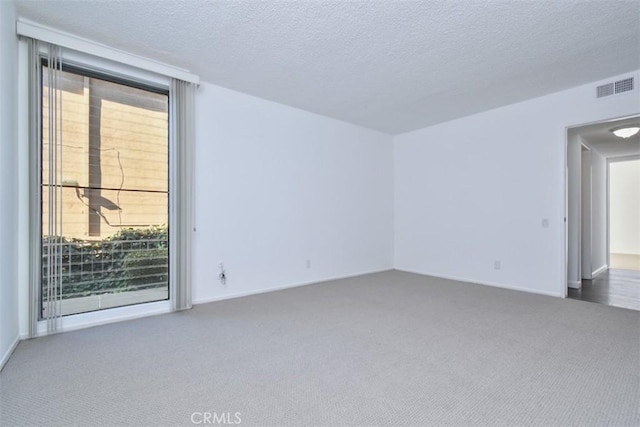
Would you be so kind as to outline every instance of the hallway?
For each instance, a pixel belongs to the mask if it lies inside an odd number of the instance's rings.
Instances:
[[[582,279],[582,289],[575,289],[569,288],[568,293],[568,298],[598,303],[618,307],[636,310],[640,310],[640,271],[635,270],[609,269],[592,280]]]

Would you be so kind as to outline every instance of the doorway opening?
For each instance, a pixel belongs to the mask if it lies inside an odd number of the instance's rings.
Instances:
[[[640,133],[623,138],[617,136],[611,131],[622,127],[636,125],[640,126],[640,116],[590,124],[569,129],[567,139],[567,297],[636,310],[640,309]]]
[[[640,156],[635,156],[613,159],[609,161],[609,219],[609,264],[611,269],[640,271]]]

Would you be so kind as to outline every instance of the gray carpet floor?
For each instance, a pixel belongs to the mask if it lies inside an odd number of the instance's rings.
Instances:
[[[0,426],[134,425],[138,426],[191,425],[210,413],[209,421],[241,421],[241,425],[297,426],[310,425],[462,425],[619,426],[640,424],[640,312],[573,300],[554,298],[392,271],[202,305],[188,311],[103,326],[21,342],[0,376]]]

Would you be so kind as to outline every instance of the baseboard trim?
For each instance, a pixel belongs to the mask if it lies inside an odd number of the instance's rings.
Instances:
[[[3,371],[2,370],[15,350],[17,346],[21,339],[19,335],[17,336],[16,336],[13,342],[0,361],[0,371]]]
[[[610,267],[606,264],[604,265],[592,272],[592,279],[606,271]]]
[[[264,288],[253,290],[218,296],[197,299],[192,302],[195,305],[203,304],[254,295],[272,292],[321,283],[336,280],[345,279],[362,275],[379,273],[393,270],[393,268],[387,268],[383,269],[379,269],[346,275],[340,276],[335,276],[327,278],[318,279],[310,281],[267,288]]]
[[[535,294],[563,298],[566,296],[556,292],[546,291],[542,291],[534,289],[510,285],[501,283],[484,281],[479,281],[479,280],[447,275],[437,274],[402,268],[395,268],[399,271],[433,277],[438,278],[462,282],[499,288],[512,290],[525,292]]]
[[[569,281],[571,280],[567,281],[568,287],[571,288],[576,289],[580,289],[581,287],[581,281]]]

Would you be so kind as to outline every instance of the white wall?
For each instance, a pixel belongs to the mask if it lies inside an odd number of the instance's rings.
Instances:
[[[592,257],[592,172],[591,164],[592,160],[592,152],[583,146],[582,151],[582,156],[581,173],[582,177],[581,194],[581,249],[581,278],[592,279],[591,257]],[[571,277],[571,264],[569,261],[568,266],[568,277]],[[569,247],[571,247],[571,240],[569,240]],[[572,223],[569,222],[569,228]],[[571,248],[568,252],[571,253]]]
[[[573,281],[575,277],[590,279],[607,269],[607,207],[606,178],[607,160],[598,152],[592,149],[582,150],[582,183],[581,188],[574,188],[570,180],[568,188],[569,211],[568,220],[569,233],[568,252],[568,281],[570,287],[576,287]],[[576,272],[572,262],[575,255],[574,250],[580,243],[582,247],[581,260],[581,270]],[[569,132],[569,148],[568,153],[569,173],[569,181],[572,177],[572,154],[573,132]],[[581,243],[572,240],[574,228],[580,224],[579,218],[582,226]],[[571,203],[576,197],[580,193],[582,199],[580,212],[572,211]],[[589,147],[589,143],[578,135],[577,137],[578,145],[584,145]]]
[[[592,210],[591,215],[591,271],[592,275],[600,272],[607,267],[607,163],[606,158],[596,151],[592,149],[591,154],[592,183],[591,206]]]
[[[566,291],[565,262],[565,145],[567,127],[611,118],[637,114],[640,110],[640,98],[634,93],[596,100],[594,87],[601,82],[586,85],[400,135],[395,138],[394,192],[395,198],[395,266],[399,269],[553,295],[564,295]],[[494,260],[501,260],[501,270],[494,270]],[[548,228],[542,227],[543,218],[549,220]]]
[[[640,160],[610,162],[610,213],[611,217],[610,232],[610,253],[631,254],[640,255]]]
[[[569,130],[567,141],[567,163],[568,167],[567,176],[567,219],[568,237],[567,260],[567,279],[569,287],[577,288],[581,287],[581,278],[592,279],[595,273],[599,273],[607,266],[606,239],[607,228],[606,208],[606,159],[596,151],[589,148],[589,143],[580,136],[580,128]]]
[[[0,62],[0,118],[0,225],[0,294],[0,369],[4,363],[18,336],[18,298],[16,261],[17,235],[15,231],[18,219],[17,214],[17,171],[15,166],[17,159],[16,130],[17,72],[17,40],[14,27],[15,13],[13,2],[0,1],[0,51],[2,55]]]
[[[327,279],[393,268],[393,140],[391,136],[204,83],[199,90],[197,105],[195,185],[197,230],[194,243],[194,301],[198,302]],[[227,284],[222,286],[217,279],[219,261],[225,261]],[[306,269],[306,260],[310,260],[312,266]]]

